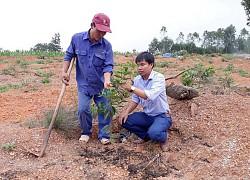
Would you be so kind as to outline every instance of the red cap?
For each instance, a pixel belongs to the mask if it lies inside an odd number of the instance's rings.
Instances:
[[[110,28],[110,20],[108,16],[103,13],[99,13],[97,14],[93,17],[92,22],[94,22],[96,26],[96,28],[100,31],[107,32],[111,33],[112,32]]]

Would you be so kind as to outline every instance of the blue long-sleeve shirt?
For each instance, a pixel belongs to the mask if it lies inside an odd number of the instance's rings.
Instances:
[[[92,43],[89,36],[89,31],[75,34],[73,36],[69,47],[67,48],[66,53],[64,60],[70,62],[73,57],[77,57],[76,66],[76,79],[77,83],[78,91],[82,92],[88,95],[92,95],[100,93],[104,87],[104,73],[107,72],[113,73],[114,60],[112,48],[111,44],[104,38],[99,41]]]
[[[152,70],[150,75],[148,79],[147,80],[143,80],[142,76],[138,75],[140,76],[135,77],[134,82],[134,86],[142,90],[144,90],[145,93],[148,98],[145,100],[137,95],[135,94],[132,95],[132,100],[137,104],[141,103],[144,112],[150,116],[155,116],[164,113],[170,113],[170,109],[167,101],[166,90],[165,78],[162,74]]]

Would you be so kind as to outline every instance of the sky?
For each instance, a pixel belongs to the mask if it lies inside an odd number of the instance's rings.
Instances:
[[[159,30],[164,26],[167,31],[166,35],[175,41],[181,31],[185,36],[189,33],[198,32],[201,37],[205,30],[211,31],[215,31],[219,28],[226,28],[232,24],[237,30],[236,34],[239,34],[241,29],[245,28],[250,32],[250,27],[246,26],[247,17],[245,13],[244,8],[241,4],[241,0],[125,0],[46,0],[0,0],[0,48],[13,51],[17,50],[28,50],[33,47],[38,43],[49,43],[56,32],[60,33],[62,49],[65,51],[69,45],[72,35],[79,32],[87,31],[90,27],[93,16],[97,13],[105,13],[110,17],[112,33],[107,33],[105,37],[112,45],[114,51],[125,52],[127,51],[132,52],[134,49],[139,52],[147,50],[150,43],[154,38],[161,40],[162,36]]]

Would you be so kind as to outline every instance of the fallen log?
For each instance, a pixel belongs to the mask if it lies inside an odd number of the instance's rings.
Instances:
[[[171,84],[166,86],[166,92],[167,96],[168,96],[175,99],[182,100],[187,100],[192,99],[199,96],[199,94],[198,90],[195,89],[190,87],[180,85],[176,85],[172,82]]]

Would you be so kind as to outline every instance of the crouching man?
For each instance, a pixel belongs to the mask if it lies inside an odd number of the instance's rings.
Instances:
[[[134,142],[136,143],[142,143],[149,140],[155,141],[161,143],[161,147],[162,151],[168,151],[168,135],[167,130],[172,126],[172,120],[170,114],[170,109],[167,101],[166,90],[165,77],[160,73],[153,70],[155,58],[151,53],[147,52],[141,52],[136,58],[135,62],[137,65],[137,69],[140,75],[135,77],[133,86],[129,84],[122,84],[122,87],[126,90],[132,92],[132,99],[129,104],[127,109],[121,114],[119,118],[119,122],[122,126],[124,128],[138,136],[140,138]],[[129,114],[141,103],[143,108],[143,112],[136,112]]]

